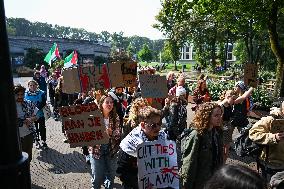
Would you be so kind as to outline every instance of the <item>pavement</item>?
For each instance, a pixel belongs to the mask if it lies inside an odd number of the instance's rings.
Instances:
[[[86,189],[91,188],[91,172],[90,165],[86,164],[84,156],[82,152],[81,148],[70,148],[69,144],[63,142],[64,136],[62,132],[62,126],[60,121],[55,121],[52,117],[46,121],[47,135],[47,144],[49,148],[45,150],[39,150],[34,147],[33,150],[33,158],[31,164],[30,169],[32,184],[32,189]],[[226,163],[233,164],[241,164],[249,166],[256,170],[256,165],[253,159],[249,158],[239,158],[232,150]],[[14,84],[20,83],[27,87],[27,81],[32,78],[14,78]],[[122,188],[121,183],[116,176],[114,188],[118,189]],[[191,110],[189,104],[188,109],[188,120],[192,120],[193,113]],[[237,131],[235,131],[234,136],[237,136]]]

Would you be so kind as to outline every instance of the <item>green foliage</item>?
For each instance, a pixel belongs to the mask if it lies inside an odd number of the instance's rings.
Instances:
[[[171,52],[169,48],[168,49],[168,45],[165,45],[161,54],[162,63],[163,62],[168,63],[172,61],[171,54]]]
[[[215,101],[219,100],[221,95],[223,91],[229,90],[234,88],[235,83],[234,81],[220,82],[222,81],[217,81],[215,82],[208,82],[208,89],[210,93],[212,100]]]
[[[149,62],[152,60],[152,53],[149,48],[147,44],[144,44],[142,49],[138,52],[138,58],[140,61],[144,61]]]
[[[258,87],[254,90],[254,91],[252,95],[253,101],[258,103],[259,105],[259,107],[257,108],[269,110],[272,105],[273,101],[272,99],[273,99],[271,95],[269,95],[270,93],[264,86],[260,86]]]
[[[48,67],[48,64],[47,63],[43,61],[45,56],[45,55],[41,49],[33,48],[29,48],[27,51],[27,52],[24,58],[24,64],[28,67],[33,69],[36,65],[36,64],[41,65],[46,65],[44,66]]]
[[[220,100],[220,97],[223,91],[230,90],[234,89],[235,82],[233,81],[222,82],[218,81],[213,81],[215,82],[207,82],[208,89],[212,99],[212,101],[216,101]],[[269,109],[271,106],[273,101],[267,90],[264,86],[260,86],[256,88],[252,94],[253,102],[259,104],[258,108],[265,109]],[[197,83],[192,83],[194,84],[187,84],[188,88],[189,88],[190,94],[193,94],[194,89],[195,90]]]
[[[270,71],[262,71],[264,70],[260,71],[258,74],[258,77],[262,83],[264,83],[268,81],[268,79],[275,79],[275,73],[274,73]]]
[[[51,68],[50,71],[51,72],[55,71],[57,67],[63,68],[64,66],[64,60],[62,59],[57,59],[56,61],[52,62]]]

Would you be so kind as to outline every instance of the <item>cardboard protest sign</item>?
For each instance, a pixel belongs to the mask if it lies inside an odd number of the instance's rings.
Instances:
[[[246,64],[244,70],[244,82],[247,86],[256,87],[257,87],[257,83],[258,71],[258,66],[255,64]]]
[[[81,88],[83,92],[85,92],[91,90],[92,88],[99,89],[106,89],[110,88],[110,84],[107,67],[105,64],[99,65],[92,65],[88,64],[90,65],[80,65],[78,69],[79,69],[79,76],[81,84]]]
[[[139,76],[140,87],[141,89],[141,94],[143,98],[166,98],[168,93],[166,76],[154,75],[143,74]]]
[[[161,110],[163,108],[164,104],[164,98],[147,98],[148,103],[154,108],[155,108],[159,110]]]
[[[68,139],[71,148],[75,147],[92,146],[99,144],[106,144],[109,142],[109,138],[106,132],[106,129],[103,123],[103,117],[101,112],[98,108],[96,104],[84,104],[86,105],[81,105],[67,106],[59,108],[59,111],[62,118],[62,123]]]
[[[139,70],[138,73],[139,75],[146,74],[150,74],[148,75],[155,74],[156,70],[153,68],[143,68]]]
[[[63,78],[63,82],[62,91],[63,92],[67,94],[72,94],[76,92],[81,92],[81,88],[78,74],[78,70],[75,66],[74,68],[71,68],[63,69],[62,74]]]
[[[137,73],[137,62],[120,62],[121,66],[121,69],[123,77],[123,82],[125,87],[136,87]]]
[[[179,187],[179,178],[178,171],[177,158],[176,145],[174,141],[165,140],[159,141],[147,142],[138,145],[137,150],[138,172],[139,189],[154,188],[164,188],[168,187],[178,189]]]
[[[119,87],[124,86],[124,82],[121,68],[121,64],[119,63],[110,63],[112,64],[108,64],[109,72],[109,76],[111,83],[112,87]]]
[[[284,132],[284,119],[276,119],[272,121],[271,132],[271,133],[276,134],[274,133],[279,133]]]

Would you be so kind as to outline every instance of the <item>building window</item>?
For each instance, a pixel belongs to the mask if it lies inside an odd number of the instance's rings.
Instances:
[[[228,47],[227,56],[227,60],[233,60],[233,45],[229,44]]]

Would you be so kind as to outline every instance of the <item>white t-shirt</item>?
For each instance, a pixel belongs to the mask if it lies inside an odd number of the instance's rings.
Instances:
[[[109,127],[109,118],[104,118],[104,123],[107,130]]]

